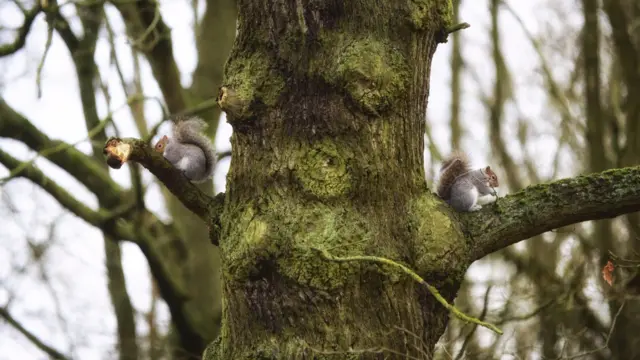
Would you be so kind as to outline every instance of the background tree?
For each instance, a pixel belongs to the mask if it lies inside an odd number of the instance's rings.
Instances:
[[[124,122],[114,123],[116,113],[125,120],[120,109],[127,106],[135,129],[127,128],[150,140],[157,132],[160,121],[149,122],[150,118],[171,114],[196,114],[208,119],[211,138],[215,138],[220,113],[212,100],[221,81],[222,69],[234,37],[236,8],[234,0],[216,0],[203,3],[196,1],[189,4],[192,9],[191,24],[197,55],[190,86],[184,86],[176,60],[169,28],[164,22],[160,4],[154,1],[74,3],[40,2],[30,4],[10,1],[3,2],[4,9],[22,12],[24,21],[14,41],[2,46],[1,55],[12,56],[23,47],[36,19],[47,21],[47,36],[44,54],[35,72],[39,93],[47,52],[60,39],[73,62],[82,114],[92,146],[91,158],[70,145],[53,139],[31,124],[30,120],[14,110],[6,100],[0,100],[0,135],[19,141],[81,182],[98,200],[97,206],[90,208],[58,184],[58,180],[44,174],[30,162],[21,162],[5,151],[0,152],[0,160],[11,172],[2,180],[5,184],[17,176],[25,177],[38,184],[64,207],[102,232],[109,293],[117,323],[117,350],[121,359],[160,358],[168,351],[176,358],[198,358],[205,345],[218,334],[221,306],[218,250],[209,244],[207,227],[192,216],[170,193],[163,192],[172,222],[166,223],[148,208],[149,179],[136,166],[130,169],[130,189],[126,189],[112,179],[104,162],[102,148],[108,132],[119,133]],[[147,338],[137,335],[136,316],[127,292],[127,284],[122,267],[120,242],[124,240],[135,243],[147,259],[154,282],[151,292],[152,302],[145,317]],[[172,325],[171,330],[157,328],[156,303],[159,295],[167,305]],[[160,91],[144,91],[143,84],[153,80]],[[213,194],[213,183],[200,187],[203,192]],[[109,59],[100,73],[101,55]],[[6,316],[11,316],[9,302],[6,306]],[[123,64],[134,67],[128,71]]]
[[[239,37],[227,67],[225,106],[234,129],[234,154],[218,237],[219,196],[210,207],[187,202],[206,219],[225,252],[226,329],[221,343],[224,358],[259,352],[267,356],[321,352],[341,358],[350,345],[364,357],[373,352],[428,358],[448,323],[435,355],[439,358],[498,358],[502,355],[598,358],[634,357],[634,276],[637,254],[634,216],[563,227],[493,253],[501,247],[560,225],[637,210],[637,183],[625,181],[632,172],[571,185],[592,190],[600,211],[587,213],[561,207],[560,184],[546,188],[535,187],[500,201],[500,213],[488,211],[464,217],[461,224],[475,239],[461,246],[458,227],[451,229],[453,254],[441,257],[431,241],[442,239],[418,230],[439,229],[427,222],[442,211],[424,191],[420,133],[426,133],[427,185],[432,186],[439,159],[453,147],[473,149],[474,161],[498,167],[506,191],[513,192],[563,177],[638,164],[633,133],[638,118],[632,101],[638,77],[637,7],[631,0],[574,3],[535,1],[529,12],[521,2],[504,3],[499,1],[455,3],[451,11],[474,27],[449,37],[434,58],[428,122],[422,122],[430,52],[450,10],[424,17],[435,3],[390,4],[390,9],[307,3],[277,8],[268,3],[239,2]],[[23,177],[38,185],[62,206],[102,232],[111,300],[118,328],[117,353],[121,358],[161,358],[169,351],[175,358],[196,357],[216,334],[220,311],[216,253],[204,224],[163,189],[170,214],[164,214],[154,177],[138,167],[107,173],[100,153],[107,135],[154,137],[160,119],[171,113],[199,113],[210,122],[214,137],[218,119],[215,99],[234,29],[235,8],[218,2],[179,4],[193,13],[193,25],[177,18],[176,5],[138,2],[46,5],[4,3],[5,9],[25,10],[25,26],[2,48],[2,65],[13,70],[26,56],[17,49],[41,39],[34,63],[23,67],[47,100],[48,65],[66,48],[73,70],[83,107],[64,111],[82,120],[84,135],[42,115],[25,117],[26,108],[15,111],[25,93],[7,77],[0,114],[0,136],[19,141],[3,142],[2,162],[9,170],[3,193],[5,209],[15,214],[7,220],[6,253],[28,254],[39,266],[19,261],[2,283],[6,302],[0,315],[41,349],[59,357],[86,357],[75,333],[85,324],[69,323],[68,296],[55,287],[61,276],[52,272],[49,262],[65,258],[54,246],[79,236],[59,231],[79,223],[73,219],[47,229],[56,217],[50,215],[41,227],[20,232],[14,229],[30,217],[27,203],[47,204],[48,199],[25,199]],[[462,311],[499,325],[506,333],[496,337],[484,328],[452,319],[424,288],[391,267],[356,263],[333,264],[309,248],[318,246],[337,256],[380,255],[408,264],[452,301],[468,264],[477,258],[462,280],[455,302]],[[57,312],[68,339],[50,336],[39,324],[56,326],[56,320],[25,322],[24,291],[15,279],[36,268],[58,302]],[[128,240],[141,249],[158,287],[148,287],[149,305],[139,306],[130,294],[139,292],[120,267],[123,244],[108,240]],[[147,165],[177,196],[200,193],[171,177],[172,173],[157,160]],[[617,266],[613,288],[601,281],[601,268],[611,257]],[[185,50],[185,35],[194,37],[195,49]],[[161,319],[168,313],[173,325],[168,332]],[[198,55],[190,65],[183,62],[190,50]],[[30,154],[17,142],[40,154],[34,163]],[[317,317],[337,310],[344,317]],[[15,247],[8,239],[27,234]],[[404,103],[398,93],[420,101]],[[40,61],[43,48],[50,48],[46,61]],[[580,191],[572,199],[589,203]],[[509,220],[521,220],[521,227],[509,227]],[[66,137],[73,147],[51,139]],[[94,142],[78,142],[88,132]],[[451,84],[442,75],[451,67]],[[386,72],[402,64],[404,71]],[[369,282],[358,284],[356,273]],[[231,342],[251,344],[229,348]],[[344,18],[340,14],[369,14]],[[130,113],[118,111],[125,103]]]

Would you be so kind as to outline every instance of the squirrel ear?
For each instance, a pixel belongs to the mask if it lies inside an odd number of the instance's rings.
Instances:
[[[167,140],[168,138],[167,134],[166,136],[165,134],[162,138],[162,140]]]
[[[485,170],[486,171],[491,171],[490,166],[487,166]]]

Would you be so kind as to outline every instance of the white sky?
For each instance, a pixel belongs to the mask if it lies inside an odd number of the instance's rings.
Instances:
[[[50,345],[76,358],[85,360],[114,358],[115,322],[106,287],[103,247],[100,232],[69,213],[62,213],[59,205],[27,180],[15,180],[0,190],[9,195],[19,213],[12,216],[4,197],[0,207],[0,307],[12,298],[10,311],[25,326]],[[37,98],[35,75],[45,44],[46,25],[41,15],[36,21],[27,40],[26,50],[0,61],[0,95],[15,109],[23,114],[50,137],[74,143],[86,138],[86,133],[75,75],[70,56],[58,37],[54,37],[42,74],[42,98]],[[517,23],[504,11],[501,17],[503,47],[519,96],[519,107],[535,119],[544,114],[546,105],[539,89],[541,78],[536,75],[537,58]],[[484,91],[489,92],[493,76],[490,52],[488,1],[466,0],[460,17],[472,26],[462,32],[465,42],[463,57],[479,71]],[[428,116],[440,149],[447,153],[449,140],[448,121],[450,90],[450,44],[441,44],[433,60]],[[163,0],[161,4],[164,20],[172,30],[175,57],[182,72],[184,86],[190,85],[190,74],[197,64],[191,29],[192,15],[187,1]],[[485,109],[475,98],[478,91],[471,78],[466,76],[462,117],[470,129],[464,141],[464,149],[473,150],[472,157],[478,164],[485,162],[489,149]],[[135,309],[146,312],[150,301],[147,263],[139,250],[133,244],[123,243],[123,253],[128,287]],[[0,321],[0,359],[47,359],[18,333]],[[96,198],[64,172],[40,159],[37,164],[55,181],[93,208],[97,206]],[[537,32],[540,20],[549,15],[544,9],[550,0],[511,0],[511,4],[525,21],[530,31]],[[42,263],[52,288],[43,285],[40,268],[33,265],[27,252],[27,240],[36,243],[46,243],[53,220],[60,220],[54,232],[56,238]],[[537,154],[542,169],[548,172],[549,160],[556,151],[555,145],[541,135],[539,141],[532,142],[527,150]],[[117,37],[121,63],[128,74],[131,69],[122,22],[119,16],[110,16]],[[111,70],[101,72],[111,90],[113,109],[125,103],[116,74]],[[22,18],[5,2],[0,3],[0,25],[20,26]],[[123,136],[138,136],[127,109],[116,114],[116,121]],[[0,147],[21,159],[29,159],[34,155],[18,142],[1,139]],[[579,8],[574,0],[554,0],[555,5],[574,10],[575,17],[564,18],[559,26],[580,24]],[[148,206],[162,217],[166,216],[157,186],[152,186],[146,198]],[[105,40],[100,40],[95,58],[102,70],[109,67],[109,50]],[[222,123],[215,143],[220,151],[229,149],[230,125]],[[215,178],[216,191],[223,191],[229,161],[222,161]],[[148,95],[159,96],[159,92],[145,63],[145,90]],[[156,105],[150,102],[147,107],[148,121],[155,124],[161,115]],[[473,264],[473,279],[487,279],[489,267]],[[114,178],[124,186],[128,186],[128,170],[112,171]],[[547,121],[532,124],[539,132],[555,133]],[[512,143],[510,149],[516,157],[522,156],[522,149]],[[146,333],[142,317],[138,315],[138,333]],[[107,115],[104,99],[100,98],[99,108],[101,116]],[[56,314],[57,306],[68,325],[62,326]],[[81,151],[90,151],[89,143],[85,141],[77,146]],[[13,38],[2,32],[0,44]],[[166,310],[162,308],[162,322],[168,321]],[[154,179],[145,171],[145,180],[148,184]],[[9,173],[0,166],[0,178]],[[51,296],[52,290],[57,294],[58,302]],[[161,132],[166,134],[168,127],[163,125]],[[516,111],[509,108],[507,113],[513,115]],[[116,15],[110,7],[107,13]]]

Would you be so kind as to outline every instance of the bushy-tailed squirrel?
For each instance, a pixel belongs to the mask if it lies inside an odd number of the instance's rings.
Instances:
[[[159,152],[191,181],[195,183],[203,182],[212,178],[216,160],[216,155],[214,147],[212,143],[206,136],[201,133],[207,126],[207,123],[198,117],[192,117],[175,123],[173,129],[173,137],[164,136],[155,144],[155,151]]]
[[[480,210],[483,205],[495,202],[497,199],[496,189],[499,185],[497,175],[493,172],[489,166],[472,171],[469,160],[466,154],[455,150],[443,163],[440,170],[440,177],[437,192],[440,197],[458,211],[468,212]]]

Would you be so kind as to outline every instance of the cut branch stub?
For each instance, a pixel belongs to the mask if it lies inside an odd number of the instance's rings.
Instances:
[[[141,139],[111,137],[106,142],[103,152],[107,157],[107,165],[118,170],[126,161],[133,161],[139,163],[152,173],[191,211],[197,215],[209,225],[218,223],[218,217],[222,207],[220,203],[225,198],[222,196],[210,197],[192,183],[177,169],[159,153],[155,151]],[[217,236],[212,235],[212,240],[217,246]]]
[[[222,86],[219,91],[217,102],[222,111],[226,113],[229,122],[231,123],[237,120],[251,117],[250,102],[242,99],[238,96],[234,90],[226,86]]]

